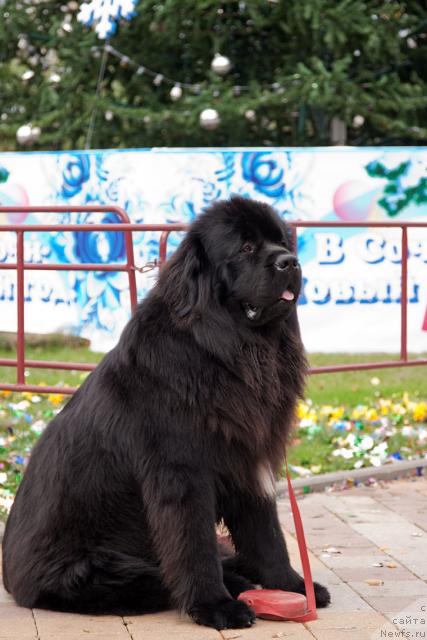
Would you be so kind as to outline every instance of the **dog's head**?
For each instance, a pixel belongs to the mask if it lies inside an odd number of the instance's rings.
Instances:
[[[208,209],[193,223],[175,255],[165,268],[164,279],[169,281],[169,302],[179,318],[199,318],[217,305],[238,317],[249,326],[259,326],[286,317],[295,306],[301,287],[301,268],[293,250],[290,229],[268,205],[238,197],[227,201],[220,201]]]

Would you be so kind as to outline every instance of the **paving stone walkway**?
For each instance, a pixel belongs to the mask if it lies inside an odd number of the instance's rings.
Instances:
[[[357,488],[335,493],[322,493],[307,495],[299,501],[311,554],[312,571],[315,579],[327,585],[331,591],[333,603],[328,609],[320,611],[318,620],[304,624],[258,620],[254,628],[221,631],[200,627],[174,612],[124,618],[112,616],[94,617],[18,608],[7,593],[0,586],[0,640],[266,640],[282,638],[292,640],[378,640],[385,638],[427,638],[427,479],[421,478],[394,481],[382,486]],[[279,512],[295,567],[299,564],[292,520],[287,500],[280,500]]]

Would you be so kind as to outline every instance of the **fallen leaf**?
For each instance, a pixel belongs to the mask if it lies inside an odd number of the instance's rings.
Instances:
[[[383,580],[377,579],[368,579],[365,581],[368,585],[373,586],[380,586],[384,584]]]
[[[391,569],[393,569],[397,568],[397,565],[395,563],[389,562],[390,563],[386,563],[386,566]]]

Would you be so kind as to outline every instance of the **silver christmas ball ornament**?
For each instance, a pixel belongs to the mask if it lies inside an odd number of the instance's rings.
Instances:
[[[178,101],[182,96],[182,90],[181,86],[177,84],[178,85],[173,86],[170,92],[170,97],[172,101]]]
[[[16,133],[16,138],[19,144],[24,146],[25,145],[30,145],[34,142],[40,137],[41,131],[40,127],[34,127],[29,123],[19,127]]]
[[[31,79],[32,79],[35,74],[36,73],[32,70],[28,69],[26,71],[25,70],[21,76],[21,78],[23,81],[27,81]]]
[[[199,122],[201,127],[208,130],[212,130],[216,129],[219,125],[221,120],[219,115],[216,109],[208,108],[203,110],[200,114],[199,118]]]
[[[217,53],[211,63],[211,69],[217,74],[222,76],[227,74],[231,69],[231,62],[228,57],[218,54]]]
[[[36,127],[32,127],[31,132],[31,138],[32,138],[31,142],[34,142],[38,140],[41,134],[41,128],[38,126],[34,126]]]
[[[362,115],[355,115],[352,122],[352,126],[355,128],[358,128],[364,125],[365,119]]]
[[[19,144],[24,145],[28,145],[31,141],[31,126],[30,124],[26,124],[19,127],[16,133],[16,137]]]
[[[61,77],[58,73],[54,72],[49,75],[48,80],[51,84],[57,84],[61,81]]]

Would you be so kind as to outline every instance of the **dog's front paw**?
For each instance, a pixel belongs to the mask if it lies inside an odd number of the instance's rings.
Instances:
[[[331,597],[328,589],[322,585],[314,581],[314,586],[316,605],[319,608],[323,608],[329,605],[331,601]]]
[[[322,608],[326,607],[330,604],[331,600],[330,594],[327,588],[320,584],[316,582],[313,583],[314,588],[316,604],[317,608]],[[305,585],[304,581],[301,577],[297,582],[293,582],[293,584],[288,587],[291,591],[299,593],[306,595]]]
[[[233,629],[238,628],[250,627],[255,621],[255,614],[244,602],[231,599],[227,599],[218,602],[197,604],[193,605],[189,611],[189,614],[196,623],[214,628],[218,630],[229,628]]]
[[[245,591],[255,589],[255,585],[248,580],[244,577],[234,573],[225,571],[223,575],[223,578],[225,586],[232,597],[233,598],[237,599],[240,594]]]
[[[293,570],[283,579],[277,580],[263,581],[262,586],[267,589],[280,589],[306,595],[304,579],[295,571]],[[313,583],[317,608],[323,608],[328,606],[331,601],[331,597],[327,588],[316,582]]]

